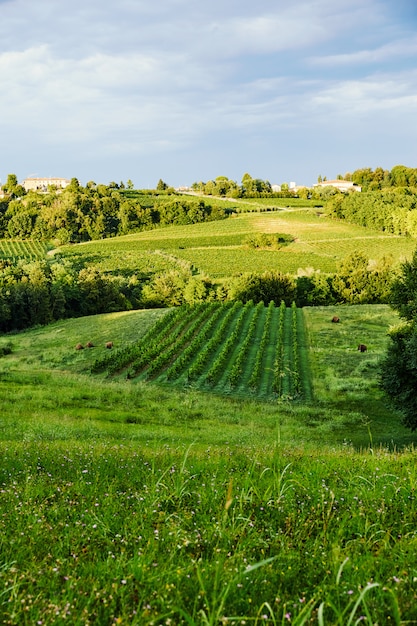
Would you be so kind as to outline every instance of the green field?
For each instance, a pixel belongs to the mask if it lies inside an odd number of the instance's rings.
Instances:
[[[119,266],[123,270],[136,271],[147,274],[164,270],[165,265],[158,251],[168,253],[173,266],[186,262],[198,271],[216,279],[223,279],[241,272],[275,270],[291,274],[312,269],[328,273],[335,272],[339,262],[355,251],[363,252],[370,259],[376,261],[390,254],[396,263],[410,257],[415,248],[415,240],[374,231],[340,221],[326,219],[317,209],[293,208],[270,212],[240,213],[221,221],[182,226],[172,226],[120,237],[60,248],[60,252],[80,263],[96,263],[106,271],[116,270]],[[255,233],[276,234],[287,234],[293,238],[293,242],[279,249],[250,249],[246,242],[247,237]]]
[[[284,440],[308,442],[322,442],[322,431],[327,431],[326,441],[329,445],[341,444],[346,440],[357,447],[366,447],[369,442],[369,426],[376,444],[406,445],[415,441],[415,436],[399,425],[399,417],[388,405],[378,389],[378,363],[386,351],[388,327],[397,321],[397,315],[386,305],[344,305],[336,307],[307,307],[299,311],[302,316],[304,332],[298,343],[300,347],[299,359],[313,396],[313,401],[306,397],[294,401],[280,400],[275,392],[267,396],[268,401],[260,404],[263,410],[271,410],[276,418],[283,410],[286,416],[281,425]],[[107,369],[110,364],[141,342],[148,332],[157,339],[155,324],[161,324],[161,336],[165,325],[165,318],[172,310],[178,317],[182,313],[177,309],[133,311],[60,321],[44,327],[1,337],[0,344],[11,343],[12,353],[0,359],[0,379],[7,382],[9,376],[17,382],[23,374],[29,378],[46,375],[50,385],[56,374],[55,385],[65,384],[66,376],[81,376],[86,385],[92,384],[91,397],[95,397],[94,385],[104,389],[148,389],[145,373],[128,379],[130,360],[121,368],[115,367],[109,379]],[[223,389],[217,387],[217,394],[249,413],[259,397],[249,388],[243,393],[239,386],[230,387],[227,383]],[[166,381],[163,369],[158,380],[152,387],[162,389],[161,393],[198,394],[198,387],[180,378]],[[201,388],[210,399],[216,389],[202,381]],[[265,320],[267,309],[261,307],[262,317],[257,322],[258,339],[261,339],[261,320]],[[85,346],[89,342],[94,343],[95,348],[78,351],[74,348],[79,342]],[[368,351],[362,355],[357,349],[358,342],[368,345]],[[255,362],[248,358],[244,363],[248,373]],[[333,314],[340,316],[340,324],[331,324]],[[105,345],[109,340],[115,344],[112,351],[106,350]],[[74,406],[75,413],[84,405],[81,399]],[[94,404],[100,413],[101,394]],[[237,345],[243,347],[245,337],[242,333]],[[312,427],[306,431],[304,422],[311,420]],[[247,308],[247,315],[253,315],[255,307]],[[53,416],[55,393],[50,407]],[[18,403],[13,409],[14,414],[20,410]],[[303,362],[306,348],[308,363]],[[297,419],[288,421],[288,415],[292,415]],[[273,314],[278,317],[279,311],[277,307]],[[91,376],[92,369],[99,372]],[[210,364],[216,359],[213,353]]]

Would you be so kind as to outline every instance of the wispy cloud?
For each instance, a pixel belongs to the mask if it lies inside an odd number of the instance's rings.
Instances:
[[[357,50],[342,54],[311,57],[309,61],[312,65],[326,67],[335,67],[365,64],[379,64],[388,60],[391,62],[403,58],[411,58],[415,59],[417,52],[417,36],[412,37],[395,41],[370,49]]]

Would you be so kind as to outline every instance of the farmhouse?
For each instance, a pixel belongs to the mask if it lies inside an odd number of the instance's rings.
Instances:
[[[35,191],[47,192],[49,187],[55,187],[59,189],[63,189],[69,185],[71,181],[69,179],[61,178],[27,178],[23,181],[22,185],[26,191],[34,190]]]
[[[334,180],[327,180],[317,183],[313,185],[314,188],[330,186],[335,188],[342,192],[355,191],[361,191],[361,186],[353,182],[340,179]]]

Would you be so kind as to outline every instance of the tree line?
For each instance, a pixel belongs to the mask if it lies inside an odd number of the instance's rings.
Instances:
[[[208,277],[193,274],[191,268],[172,269],[149,278],[135,273],[129,275],[103,272],[95,266],[78,267],[67,259],[56,256],[49,259],[28,262],[21,260],[14,263],[8,260],[0,260],[0,332],[19,330],[36,325],[44,325],[59,319],[132,309],[178,306],[184,304],[195,304],[207,301],[248,301],[269,303],[285,301],[289,306],[294,300],[298,306],[343,303],[380,303],[389,301],[390,285],[394,276],[392,265],[389,260],[383,259],[379,264],[371,266],[367,257],[357,252],[345,259],[333,276],[326,276],[318,272],[295,277],[276,272],[254,273],[243,274],[233,277],[225,284],[217,284]]]
[[[167,194],[160,195],[160,191],[131,197],[123,192],[118,185],[97,185],[91,182],[84,187],[74,178],[64,190],[49,189],[48,193],[26,192],[17,182],[15,175],[9,175],[8,182],[3,188],[8,195],[0,201],[0,238],[16,238],[54,241],[58,245],[100,239],[140,231],[171,224],[186,224],[223,219],[226,215],[226,211],[203,200]]]
[[[298,197],[321,200],[341,193],[336,188],[325,185],[326,177],[318,176],[318,182],[324,183],[324,187],[304,187],[294,190],[285,182],[280,185],[280,191],[276,191],[268,180],[253,177],[246,172],[242,177],[241,184],[224,176],[219,176],[212,180],[195,182],[191,185],[194,191],[208,195],[236,198],[277,197]],[[362,168],[342,175],[338,173],[337,178],[347,180],[361,186],[362,191],[368,191],[391,190],[401,188],[417,189],[417,168],[412,168],[401,165],[397,165],[389,171],[379,167],[374,170],[370,168]]]
[[[337,193],[327,200],[325,207],[325,214],[330,217],[338,219],[344,219],[349,222],[362,226],[398,235],[417,236],[417,188],[404,187],[400,188],[349,194]]]
[[[364,168],[358,169],[351,173],[346,173],[343,179],[351,181],[361,186],[363,191],[377,191],[377,190],[402,187],[417,188],[417,168],[412,168],[402,165],[396,165],[390,170],[383,169],[382,167],[378,167],[374,170],[371,168]]]

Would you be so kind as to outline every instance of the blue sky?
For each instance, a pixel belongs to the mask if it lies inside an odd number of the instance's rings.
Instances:
[[[16,173],[20,180],[28,176],[75,176],[84,184],[90,180],[102,183],[132,179],[136,187],[154,187],[160,178],[175,187],[223,175],[240,182],[244,173],[276,183],[314,184],[319,174],[328,178],[363,167],[391,169],[397,163],[417,168],[417,0],[257,0],[70,0],[0,0],[0,82],[0,135],[2,147],[0,178],[4,183],[8,173]]]

